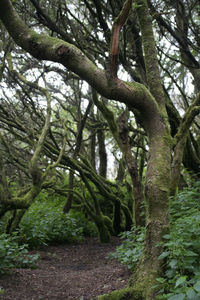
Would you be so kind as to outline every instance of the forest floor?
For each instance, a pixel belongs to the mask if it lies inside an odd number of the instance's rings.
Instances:
[[[40,259],[36,269],[14,269],[11,274],[0,277],[0,288],[4,290],[4,294],[0,295],[0,300],[83,300],[96,299],[96,296],[107,293],[125,287],[128,283],[130,273],[127,268],[115,260],[108,260],[106,257],[109,253],[115,250],[116,246],[122,241],[118,238],[113,238],[110,244],[100,244],[95,238],[87,238],[82,243],[76,244],[49,246],[39,251]]]

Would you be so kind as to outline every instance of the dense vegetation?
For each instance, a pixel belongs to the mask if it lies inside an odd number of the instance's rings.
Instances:
[[[163,242],[164,250],[158,259],[164,259],[163,273],[163,277],[157,278],[158,295],[156,299],[180,300],[196,300],[200,299],[200,237],[199,233],[200,223],[200,204],[199,200],[200,186],[200,182],[198,181],[182,191],[175,197],[171,198],[170,217],[170,221],[171,229],[170,233],[163,236],[164,241]],[[117,258],[122,263],[127,265],[133,271],[141,256],[143,250],[144,234],[145,228],[137,229],[133,228],[132,230],[121,234],[122,242],[121,246],[118,247],[115,252],[110,254],[109,258]]]

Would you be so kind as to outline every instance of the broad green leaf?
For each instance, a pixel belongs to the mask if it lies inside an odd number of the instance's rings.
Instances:
[[[170,237],[170,234],[166,234],[162,237],[165,239],[168,239],[169,241]]]
[[[187,278],[186,276],[183,276],[179,278],[178,279],[176,282],[175,287],[177,287],[181,285],[186,282]]]
[[[162,259],[168,256],[170,253],[169,251],[164,251],[166,252],[162,252],[162,253],[158,258],[158,259]]]
[[[166,279],[164,278],[156,278],[156,281],[160,283],[165,283],[166,281]]]
[[[189,288],[186,293],[187,297],[187,300],[196,300],[200,299],[196,293],[193,288]]]
[[[198,256],[198,254],[190,250],[188,250],[185,252],[185,256]]]
[[[185,294],[181,293],[179,294],[177,294],[169,298],[168,300],[181,300],[185,299]]]
[[[198,282],[194,285],[194,289],[198,292],[200,292],[200,281],[196,281]]]
[[[174,270],[170,269],[166,271],[166,274],[167,278],[172,278],[174,276],[175,270],[173,269]]]
[[[169,266],[173,269],[177,264],[177,260],[176,259],[172,259],[169,263]]]

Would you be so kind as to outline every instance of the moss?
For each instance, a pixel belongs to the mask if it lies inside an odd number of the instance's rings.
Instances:
[[[142,298],[141,293],[134,293],[132,288],[123,288],[125,289],[117,290],[109,294],[107,294],[97,297],[97,300],[143,300],[143,296]]]
[[[98,237],[100,242],[103,243],[109,243],[110,241],[110,233],[106,225],[102,223],[103,224],[97,224],[99,225],[95,224],[97,225],[98,233]]]
[[[104,215],[103,218],[104,223],[107,227],[108,229],[111,234],[113,233],[113,228],[112,221],[109,217]]]
[[[169,134],[171,133],[166,133],[164,137],[165,142],[170,146],[173,147],[174,145],[174,138],[171,138],[173,137]]]
[[[110,241],[111,236],[107,226],[106,225],[104,221],[104,216],[100,215],[95,215],[94,220],[96,226],[98,231],[98,238],[101,243],[109,243]]]
[[[157,284],[156,278],[160,277],[161,274],[159,269],[159,264],[157,264],[157,258],[150,259],[152,258],[152,254],[146,251],[147,252],[143,252],[143,255],[133,274],[130,279],[129,284],[132,288],[133,292],[133,294],[138,296],[140,298],[135,298],[138,299],[152,300],[156,299],[157,289],[155,288]]]
[[[137,88],[138,91],[142,93],[144,92],[144,88],[146,88],[143,84],[139,83],[138,83],[134,81],[135,82],[125,82],[125,84],[126,84],[135,90]]]

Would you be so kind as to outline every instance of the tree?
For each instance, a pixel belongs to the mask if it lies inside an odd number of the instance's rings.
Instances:
[[[131,289],[122,293],[131,299],[155,299],[156,291],[152,288],[162,270],[162,261],[158,259],[163,247],[157,245],[162,241],[162,236],[169,231],[169,204],[170,184],[173,183],[171,194],[175,193],[178,183],[182,159],[191,124],[199,111],[200,94],[198,93],[187,109],[183,118],[178,121],[174,136],[170,131],[170,114],[171,110],[163,88],[151,18],[149,7],[154,11],[151,2],[145,0],[125,1],[122,8],[121,1],[117,1],[117,5],[113,5],[113,1],[109,1],[109,8],[117,16],[113,24],[112,36],[109,32],[109,27],[105,17],[110,15],[105,3],[101,4],[97,1],[77,1],[74,7],[86,7],[98,20],[100,25],[103,29],[105,41],[102,46],[111,42],[109,62],[105,61],[105,55],[101,56],[95,61],[95,53],[99,50],[90,39],[94,33],[95,38],[101,40],[92,21],[85,25],[74,16],[67,6],[66,2],[57,3],[60,16],[58,23],[52,21],[57,12],[47,14],[36,1],[31,0],[36,9],[40,23],[48,27],[51,32],[56,33],[59,37],[39,33],[38,29],[31,30],[19,16],[9,0],[1,0],[0,7],[0,17],[9,34],[19,46],[38,60],[45,60],[59,63],[79,76],[103,97],[123,103],[135,116],[147,135],[149,149],[145,185],[146,219],[146,235],[143,255],[137,269],[134,274]],[[121,47],[119,50],[119,34],[126,21],[130,25],[132,40],[138,40],[133,52],[130,42],[126,47],[127,35],[123,45],[127,55],[136,53],[137,68],[133,68],[124,61]],[[192,59],[190,51],[183,42],[184,36],[176,35],[169,27],[165,26],[168,30],[177,40],[181,47],[180,52],[196,81],[198,73],[189,59]],[[120,62],[132,75],[138,81],[126,82],[117,78],[118,56]],[[185,1],[178,1],[177,14],[177,23],[179,31],[185,29],[185,24],[181,24],[180,14],[184,15],[184,9]],[[161,14],[159,11],[157,19],[163,27],[164,22],[158,18]],[[96,61],[103,65],[104,69],[97,67]],[[63,31],[61,27],[62,21],[66,30]],[[173,151],[173,163],[171,164],[172,149]],[[67,15],[65,23],[63,14]],[[19,1],[19,13],[21,3]],[[90,41],[92,46],[90,51]],[[142,36],[140,40],[140,31]]]

